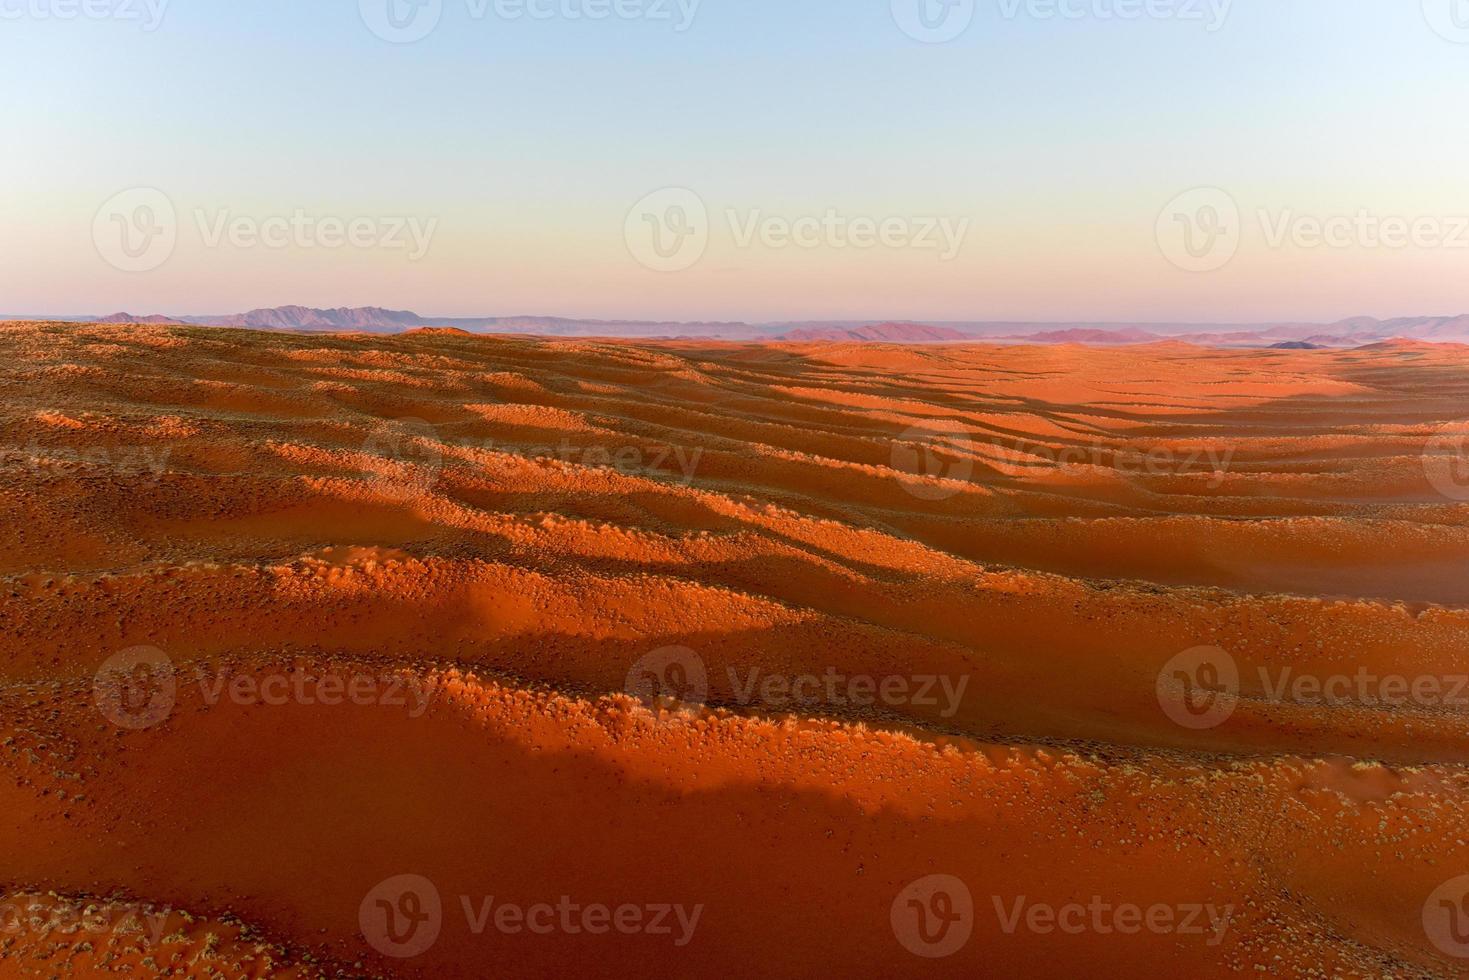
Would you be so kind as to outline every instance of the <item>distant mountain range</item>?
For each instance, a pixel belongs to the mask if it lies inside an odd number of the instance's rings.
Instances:
[[[1125,328],[1101,329],[1076,329],[1016,335],[1006,339],[1035,343],[1074,343],[1092,345],[1121,345],[1150,343],[1165,340],[1180,340],[1204,346],[1235,347],[1282,347],[1287,344],[1302,344],[1309,348],[1350,347],[1397,338],[1432,341],[1469,343],[1469,315],[1451,317],[1398,318],[1384,321],[1368,317],[1357,317],[1331,324],[1293,324],[1265,325],[1243,330],[1213,331],[1199,327],[1192,330]]]
[[[1134,328],[1111,330],[1092,328],[1073,328],[1020,335],[1014,335],[1005,339],[1029,341],[1034,343],[1059,344],[1107,345],[1149,343],[1162,339],[1161,335]]]
[[[777,340],[789,342],[856,342],[923,343],[962,341],[974,338],[953,328],[910,323],[887,322],[868,326],[850,327],[804,327],[788,331],[777,336]]]
[[[1280,347],[1287,344],[1317,347],[1354,347],[1399,338],[1427,341],[1469,343],[1469,315],[1380,319],[1359,316],[1329,324],[1288,323],[1268,324],[1165,324],[970,322],[815,321],[772,323],[719,322],[680,322],[584,319],[543,316],[481,317],[426,317],[415,313],[374,307],[319,309],[300,306],[284,306],[216,316],[137,316],[123,312],[103,317],[65,317],[74,322],[205,325],[282,331],[396,333],[431,327],[449,327],[473,333],[527,334],[572,337],[674,338],[736,341],[942,343],[982,340],[1004,343],[1065,344],[1124,346],[1171,340],[1218,347]],[[32,316],[0,319],[38,319]]]
[[[101,317],[67,317],[74,322],[125,323],[167,323],[302,332],[360,332],[390,334],[430,327],[450,327],[476,333],[515,333],[560,336],[694,337],[765,338],[780,332],[778,328],[755,327],[744,323],[701,323],[607,320],[586,320],[541,316],[489,317],[425,317],[415,313],[374,307],[319,309],[300,306],[281,306],[235,314],[171,317],[119,313]]]
[[[160,315],[136,316],[125,313],[116,313],[93,319],[86,322],[113,323],[174,325],[185,325],[187,322]]]

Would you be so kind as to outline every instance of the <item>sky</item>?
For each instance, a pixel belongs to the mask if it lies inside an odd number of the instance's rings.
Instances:
[[[0,0],[0,220],[0,312],[29,314],[226,313],[273,305],[381,306],[433,315],[547,315],[676,320],[899,319],[1236,323],[1469,313],[1469,112],[1469,0],[356,0]]]

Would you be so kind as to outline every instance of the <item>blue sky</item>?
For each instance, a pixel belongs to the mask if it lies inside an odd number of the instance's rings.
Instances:
[[[1074,17],[1046,16],[1053,4],[978,0],[971,25],[947,43],[920,43],[900,30],[890,0],[702,0],[685,32],[666,19],[473,18],[467,0],[446,0],[436,31],[414,44],[389,44],[369,30],[357,0],[214,2],[171,0],[155,31],[125,16],[147,0],[88,0],[116,16],[59,18],[68,0],[0,0],[0,83],[10,95],[0,113],[10,151],[0,156],[6,236],[0,247],[0,309],[19,312],[217,312],[282,303],[391,305],[435,313],[526,313],[693,318],[911,317],[937,319],[1243,320],[1465,312],[1468,248],[1287,247],[1265,241],[1259,211],[1323,219],[1355,211],[1448,223],[1469,212],[1464,92],[1469,89],[1469,46],[1433,30],[1434,0],[1234,0],[1217,25],[1207,0],[1155,0],[1160,17],[1108,18],[1124,0],[1069,0]],[[935,215],[969,222],[962,253],[949,259],[909,246],[864,249],[735,242],[729,212],[788,222],[823,213],[914,222]],[[208,243],[200,227],[221,215],[258,222],[300,210],[313,217],[432,220],[432,248],[413,260],[390,248],[324,248],[310,239],[282,248]],[[625,240],[624,219],[635,202],[659,188],[691,188],[710,212],[709,246],[692,267],[663,273],[642,266]],[[1223,268],[1189,272],[1168,261],[1154,223],[1171,198],[1193,187],[1222,188],[1241,208],[1241,243]],[[140,273],[115,269],[94,241],[94,215],[113,195],[130,188],[158,188],[175,208],[178,236],[165,263]],[[597,0],[555,0],[580,11]]]

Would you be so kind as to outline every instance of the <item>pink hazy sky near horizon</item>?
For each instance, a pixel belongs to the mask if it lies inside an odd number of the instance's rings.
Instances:
[[[1005,0],[824,2],[628,0],[606,17],[592,0],[520,5],[372,0],[338,4],[193,5],[99,0],[101,16],[65,16],[61,0],[0,0],[0,85],[25,94],[0,111],[11,152],[1,155],[0,313],[226,313],[272,305],[381,306],[435,314],[533,314],[665,320],[898,319],[1229,323],[1469,312],[1469,190],[1461,176],[1469,146],[1458,97],[1469,81],[1469,28],[1450,0],[1273,4],[1235,0]]]

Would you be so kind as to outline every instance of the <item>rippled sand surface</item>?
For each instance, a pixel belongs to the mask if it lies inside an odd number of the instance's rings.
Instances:
[[[1171,344],[1134,348],[636,343],[476,337],[438,330],[395,337],[285,335],[183,327],[0,325],[0,857],[0,976],[813,976],[1460,976],[1469,958],[1469,823],[1469,465],[1460,466],[1469,413],[1469,348],[1394,343],[1355,351],[1212,351]]]

